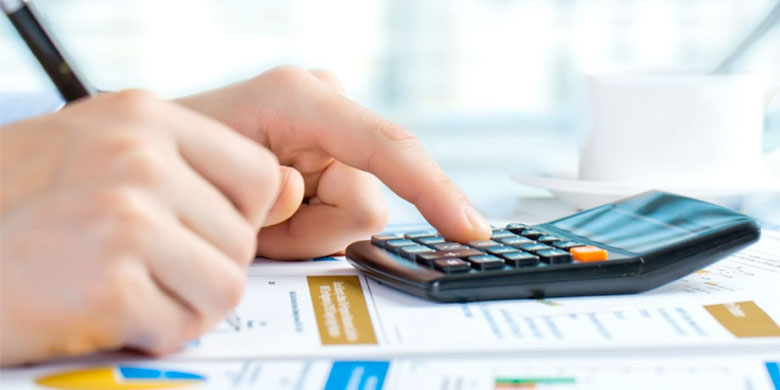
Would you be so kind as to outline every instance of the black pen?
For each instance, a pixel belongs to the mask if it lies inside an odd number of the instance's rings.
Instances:
[[[81,98],[96,95],[96,90],[91,87],[68,59],[61,47],[54,42],[51,35],[44,26],[37,13],[29,0],[0,0],[0,6],[43,68],[55,85],[66,102],[71,102]]]

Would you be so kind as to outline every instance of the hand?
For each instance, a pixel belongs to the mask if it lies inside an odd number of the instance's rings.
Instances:
[[[276,199],[280,183],[279,164],[269,151],[216,121],[138,90],[96,97],[67,106],[59,112],[2,128],[0,175],[2,179],[0,283],[0,326],[2,330],[0,362],[4,365],[36,361],[56,356],[81,354],[97,350],[130,347],[156,354],[172,350],[213,326],[239,301],[243,291],[246,265],[254,258],[257,232]]]
[[[314,257],[340,251],[347,244],[382,229],[387,217],[379,186],[368,172],[374,174],[403,198],[415,204],[426,218],[449,239],[462,242],[490,237],[490,227],[429,155],[425,153],[414,135],[344,97],[339,82],[329,72],[309,71],[291,67],[279,67],[246,82],[178,100],[184,105],[213,117],[270,149],[283,165],[295,168],[287,171],[280,203],[298,209],[291,219],[282,222],[277,218],[267,222],[275,225],[262,229],[259,235],[258,255],[281,259]],[[291,210],[285,209],[281,214],[288,215]],[[301,196],[307,200],[301,205]]]

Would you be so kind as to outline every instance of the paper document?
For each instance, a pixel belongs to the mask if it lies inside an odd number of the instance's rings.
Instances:
[[[780,389],[780,293],[780,232],[764,230],[761,242],[690,276],[643,294],[444,304],[431,302],[394,290],[360,274],[342,258],[326,258],[303,262],[257,261],[249,269],[245,296],[232,314],[214,329],[188,344],[181,352],[159,359],[144,359],[136,355],[102,355],[31,367],[0,370],[0,387],[18,389],[154,389],[177,388],[214,389],[315,389],[319,390],[420,389],[462,390],[539,389]]]
[[[37,389],[149,389],[184,388],[226,390],[250,390],[263,389],[286,390],[316,389],[321,390],[368,390],[373,389],[396,390],[433,389],[442,390],[508,390],[512,389],[565,390],[626,390],[691,389],[724,390],[770,390],[780,388],[779,356],[751,354],[728,358],[694,355],[683,357],[622,357],[577,359],[566,357],[476,359],[454,358],[405,358],[370,360],[303,359],[299,360],[234,360],[181,362],[163,359],[155,361],[122,361],[111,363],[70,363],[4,371],[0,383],[6,388],[18,390]]]
[[[251,267],[245,297],[230,320],[202,337],[176,356],[183,359],[225,357],[263,358],[284,356],[293,357],[373,356],[511,351],[516,354],[533,355],[541,351],[691,348],[705,348],[717,352],[760,346],[780,349],[780,300],[775,285],[780,279],[780,232],[766,231],[759,243],[706,269],[653,291],[632,295],[562,298],[539,300],[512,300],[447,304],[429,302],[383,285],[358,273],[345,260],[335,259],[305,263],[291,263],[262,261]]]

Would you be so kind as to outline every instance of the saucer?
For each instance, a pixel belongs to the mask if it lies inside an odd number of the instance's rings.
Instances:
[[[734,208],[738,207],[743,197],[747,195],[772,193],[780,195],[780,181],[766,178],[752,182],[729,186],[705,186],[695,187],[673,186],[653,186],[634,183],[591,181],[568,178],[553,177],[541,175],[513,174],[512,179],[518,183],[548,190],[563,201],[580,209],[587,209],[650,190],[660,190],[703,200]]]

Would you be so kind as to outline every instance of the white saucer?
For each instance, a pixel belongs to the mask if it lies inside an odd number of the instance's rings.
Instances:
[[[780,195],[780,181],[767,178],[749,183],[743,183],[729,187],[724,186],[700,187],[655,187],[631,183],[588,181],[569,178],[560,178],[536,175],[514,174],[511,178],[519,183],[548,190],[565,202],[578,208],[585,209],[590,208],[653,189],[661,190],[708,201],[730,207],[738,207],[741,200],[746,195],[771,193]]]

